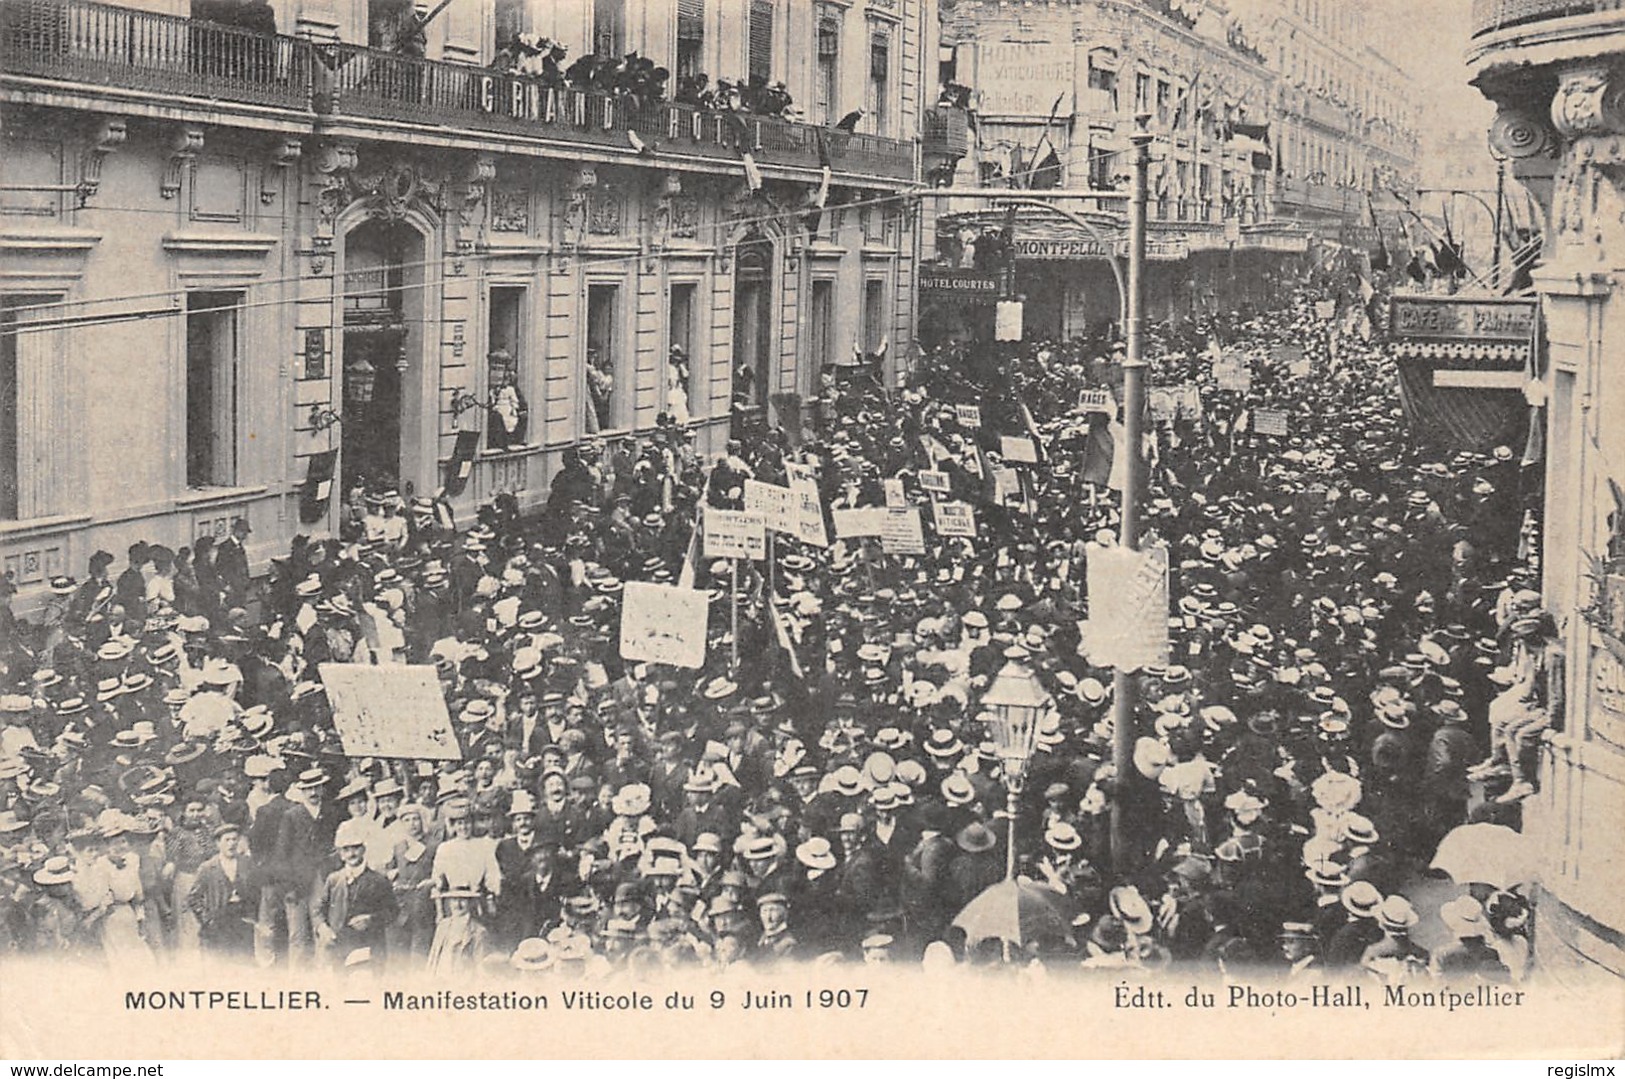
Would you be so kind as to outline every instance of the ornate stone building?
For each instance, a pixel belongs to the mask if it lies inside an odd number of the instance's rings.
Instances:
[[[1546,601],[1558,618],[1567,652],[1566,719],[1544,749],[1540,793],[1525,802],[1525,830],[1536,838],[1544,858],[1537,941],[1538,958],[1557,976],[1598,966],[1625,974],[1625,891],[1619,887],[1620,820],[1625,819],[1625,383],[1619,349],[1625,334],[1625,299],[1619,294],[1625,249],[1625,11],[1615,0],[1478,0],[1474,6],[1469,62],[1474,84],[1498,109],[1489,137],[1493,151],[1509,158],[1512,174],[1547,213],[1544,250],[1533,277],[1544,311],[1548,356],[1531,396],[1545,411],[1546,508],[1542,566]]]
[[[460,516],[504,490],[529,507],[544,498],[562,451],[585,437],[636,437],[666,413],[691,426],[702,450],[720,451],[736,397],[792,426],[825,361],[889,336],[894,360],[913,338],[915,218],[922,120],[935,99],[936,0],[461,0],[437,7],[386,0],[136,0],[11,0],[0,6],[0,314],[0,558],[28,600],[52,574],[82,574],[89,554],[144,539],[180,547],[246,516],[257,561],[285,550],[292,535],[333,529],[340,497],[361,480],[427,493],[446,485]],[[801,113],[775,119],[559,84],[536,55],[523,75],[501,53],[518,35],[567,46],[563,67],[588,54],[647,57],[677,81],[695,76],[782,83]],[[850,134],[831,125],[860,105],[866,112]]]

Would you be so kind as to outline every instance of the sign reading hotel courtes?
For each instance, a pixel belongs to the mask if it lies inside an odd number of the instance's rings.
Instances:
[[[1407,296],[1395,295],[1392,300],[1390,326],[1393,337],[1479,341],[1529,342],[1534,332],[1536,309],[1534,300],[1475,300],[1453,297]]]
[[[1063,95],[1056,115],[1065,116],[1072,114],[1073,48],[1072,43],[1032,42],[1022,43],[978,42],[975,46],[976,67],[973,83],[979,93],[979,110],[982,115],[1047,117],[1056,103],[1057,95]]]
[[[998,298],[1000,291],[999,277],[994,274],[938,267],[921,267],[919,286],[921,293],[959,299],[978,299],[992,301]]]

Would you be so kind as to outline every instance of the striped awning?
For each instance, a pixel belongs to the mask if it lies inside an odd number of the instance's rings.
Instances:
[[[1498,363],[1521,366],[1527,364],[1529,357],[1529,345],[1512,343],[1492,343],[1457,341],[1450,342],[1396,341],[1393,346],[1395,358],[1418,360],[1450,360],[1485,363]]]

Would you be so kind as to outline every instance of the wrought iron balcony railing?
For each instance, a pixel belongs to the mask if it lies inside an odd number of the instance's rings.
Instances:
[[[1472,36],[1476,38],[1489,33],[1545,20],[1604,12],[1625,10],[1625,0],[1474,0],[1471,15]]]
[[[923,115],[922,151],[926,154],[954,157],[963,157],[969,150],[968,115],[965,110],[943,106],[926,109]]]
[[[222,25],[96,3],[49,0],[8,0],[0,5],[0,71],[9,76],[25,76],[217,102],[221,101],[302,110],[310,108],[311,52],[309,44],[288,36],[263,34]]]
[[[423,59],[352,45],[318,45],[305,40],[83,0],[3,0],[0,4],[0,75],[175,97],[194,101],[268,106],[314,118],[369,118],[444,129],[626,148],[640,141],[647,151],[729,160],[749,151],[760,164],[818,169],[825,164],[837,172],[899,180],[915,178],[914,142],[742,114],[714,112],[668,102],[637,103],[634,99],[547,85],[543,79],[469,65]]]

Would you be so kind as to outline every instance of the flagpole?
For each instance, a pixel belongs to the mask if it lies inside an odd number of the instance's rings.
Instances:
[[[1129,205],[1129,229],[1127,346],[1124,367],[1124,444],[1125,462],[1121,500],[1120,545],[1137,551],[1140,537],[1140,494],[1145,472],[1142,441],[1143,413],[1146,405],[1144,348],[1146,229],[1150,151],[1149,113],[1136,116],[1136,129],[1131,138],[1135,151],[1132,195]],[[1113,761],[1119,791],[1127,785],[1132,767],[1138,687],[1132,674],[1119,665],[1113,674],[1114,700]],[[1110,830],[1112,864],[1119,873],[1127,869],[1129,856],[1123,800],[1120,794],[1112,800]]]
[[[730,680],[736,680],[738,675],[739,613],[738,590],[738,576],[739,560],[737,556],[730,559],[731,573],[730,601],[731,611],[731,639]]]

